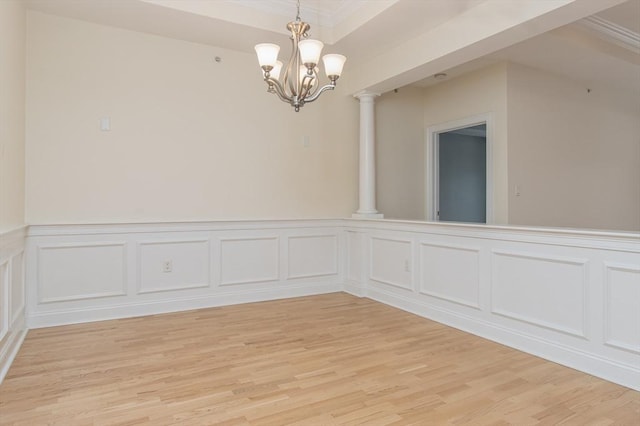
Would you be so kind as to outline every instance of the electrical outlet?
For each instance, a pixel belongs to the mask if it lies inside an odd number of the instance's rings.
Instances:
[[[168,273],[172,272],[172,261],[170,260],[166,260],[162,262],[162,271],[166,273]]]
[[[405,272],[411,272],[410,264],[409,260],[405,260]]]

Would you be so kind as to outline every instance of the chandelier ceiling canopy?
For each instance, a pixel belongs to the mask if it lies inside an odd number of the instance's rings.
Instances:
[[[329,83],[321,87],[319,83],[319,60],[324,44],[318,40],[308,39],[309,24],[300,19],[300,1],[297,0],[297,13],[295,21],[287,23],[287,29],[291,32],[292,54],[283,73],[283,62],[278,60],[280,46],[269,43],[256,44],[255,48],[263,75],[264,81],[268,84],[268,93],[275,93],[281,100],[290,104],[297,112],[306,103],[313,102],[325,91],[334,89],[339,78],[346,60],[345,56],[338,54],[327,54],[323,56],[324,70]]]

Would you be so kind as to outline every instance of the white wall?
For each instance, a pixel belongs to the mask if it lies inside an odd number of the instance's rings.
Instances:
[[[24,181],[25,147],[24,127],[25,121],[25,14],[24,4],[17,0],[8,0],[0,2],[0,233],[22,225],[24,221],[24,201],[25,185]]]
[[[582,228],[613,229],[635,231],[640,230],[640,99],[637,95],[640,87],[631,88],[628,94],[617,93],[601,87],[592,87],[589,93],[587,84],[517,64],[510,64],[508,70],[509,195],[509,223],[518,224]],[[516,184],[521,195],[515,196]]]
[[[358,130],[352,125],[337,124],[338,131],[330,130],[334,113],[319,104],[331,102],[343,122],[357,122],[358,102],[342,94],[326,92],[317,103],[305,106],[299,113],[267,93],[254,55],[73,20],[30,11],[28,15],[27,72],[27,221],[32,224],[179,221],[222,219],[312,217],[342,217],[355,211]],[[100,117],[111,117],[111,132],[101,132],[99,126]],[[310,136],[310,147],[303,147],[303,136]],[[214,61],[215,55],[222,58],[220,64]]]
[[[424,95],[422,89],[415,87],[406,87],[394,92],[387,93],[375,99],[376,133],[376,193],[377,209],[387,218],[395,218],[421,220],[425,220],[424,203],[425,176],[424,171],[424,116],[423,109]]]

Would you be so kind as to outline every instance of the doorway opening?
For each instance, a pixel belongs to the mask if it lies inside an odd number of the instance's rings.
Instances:
[[[426,220],[431,221],[479,223],[492,223],[492,187],[491,172],[492,168],[491,147],[492,132],[490,115],[481,115],[430,127],[427,131],[426,164]]]

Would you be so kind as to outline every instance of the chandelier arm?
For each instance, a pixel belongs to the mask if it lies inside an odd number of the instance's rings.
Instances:
[[[308,75],[310,74],[305,74],[301,82],[302,92],[300,95],[300,99],[306,99],[309,95],[312,88],[312,84],[313,80],[315,77]],[[314,90],[311,94],[315,93],[315,91]],[[304,85],[308,82],[306,86]]]
[[[268,83],[270,88],[274,88],[273,93],[277,93],[275,94],[283,101],[287,102],[291,102],[292,98],[287,96],[287,95],[281,83],[277,80],[271,77],[265,77],[265,81]]]
[[[309,89],[305,95],[305,97],[313,97],[320,87],[320,85],[316,84],[315,86],[309,87]],[[317,84],[320,80],[318,74],[315,68],[314,68],[312,74]]]
[[[324,86],[317,91],[314,95],[310,97],[305,99],[305,103],[309,103],[314,101],[324,92],[328,90],[333,90],[335,89],[335,85],[334,83],[330,83],[330,84]]]
[[[292,29],[292,34],[291,38],[292,42],[292,55],[288,63],[284,76],[285,86],[288,82],[288,86],[290,90],[291,96],[295,96],[299,94],[301,90],[299,79],[299,60],[300,56],[298,47],[299,35]]]

